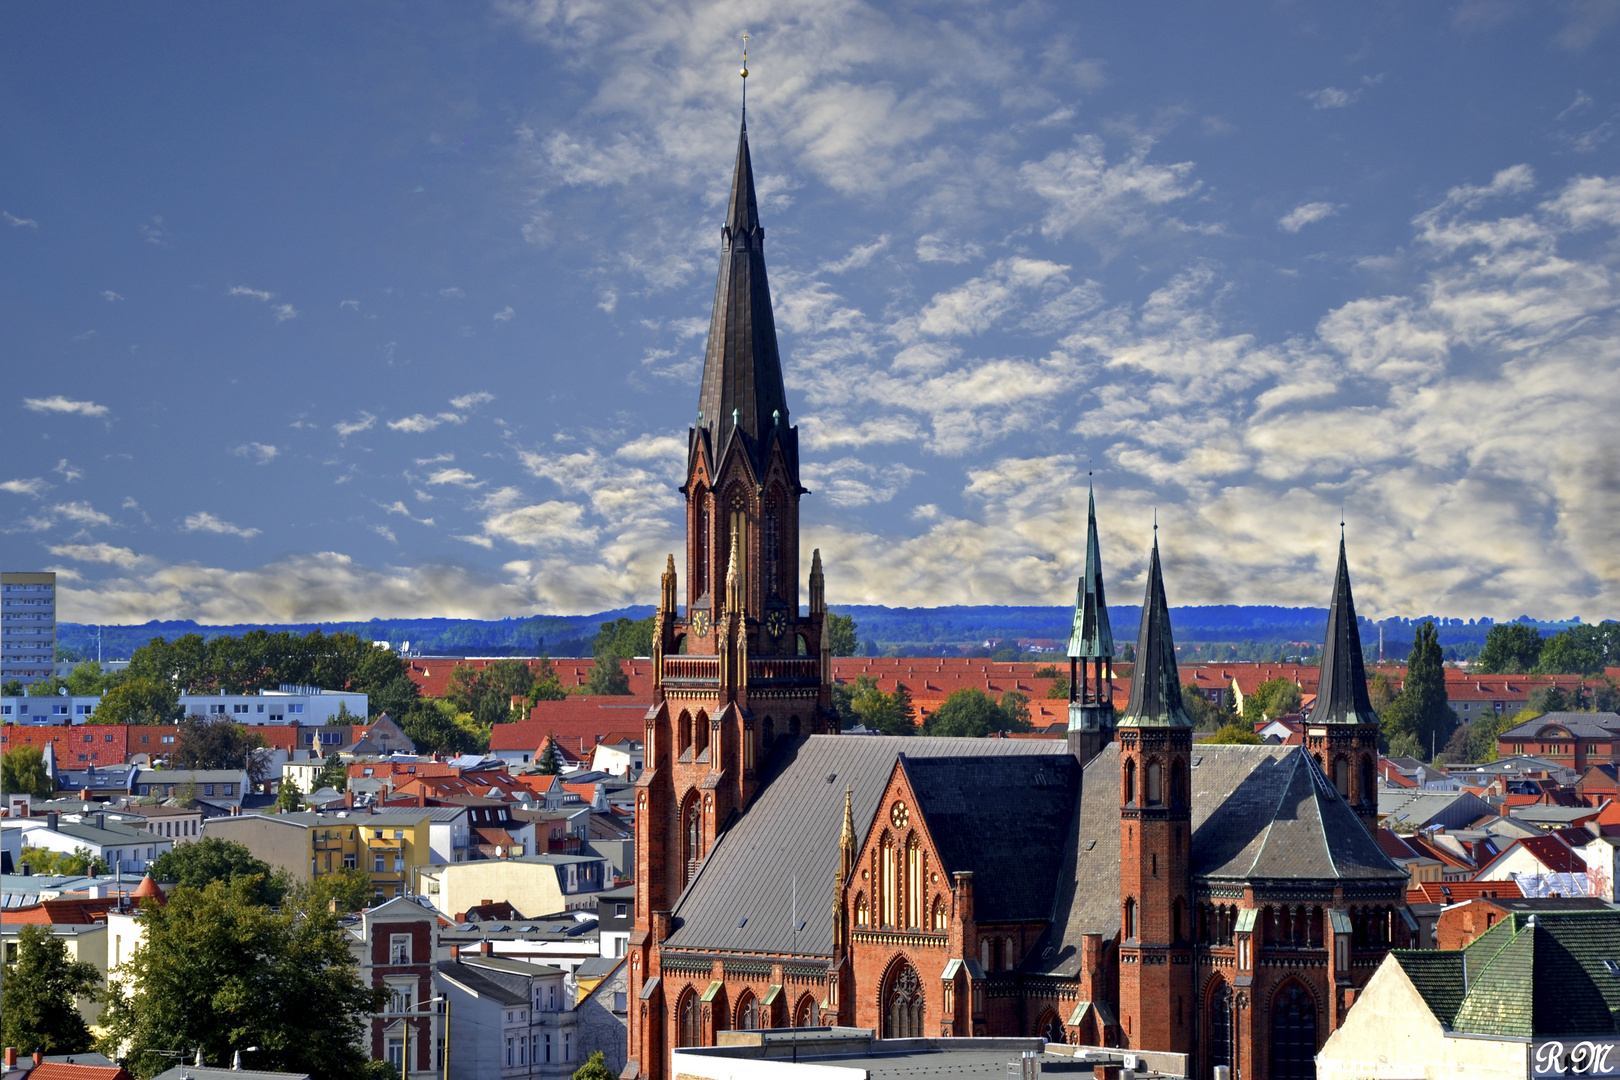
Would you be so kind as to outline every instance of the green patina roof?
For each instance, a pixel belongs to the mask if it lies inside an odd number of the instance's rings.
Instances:
[[[1105,600],[1095,513],[1094,494],[1088,490],[1088,522],[1084,572],[1078,582],[1075,608],[1067,655],[1079,659],[1113,659],[1115,648]]]
[[[1620,911],[1512,913],[1461,951],[1396,950],[1392,954],[1435,1016],[1450,1029],[1462,1033],[1522,1038],[1610,1035],[1620,1031],[1620,974],[1611,973],[1606,960],[1620,965]]]
[[[1146,597],[1144,601],[1129,703],[1125,712],[1118,722],[1119,726],[1160,727],[1183,727],[1191,729],[1194,725],[1184,708],[1167,603],[1165,595],[1156,539],[1150,557]]]

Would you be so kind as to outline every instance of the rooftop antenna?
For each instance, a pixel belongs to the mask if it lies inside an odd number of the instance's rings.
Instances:
[[[743,81],[742,98],[742,110],[743,126],[746,127],[746,80],[749,74],[747,66],[747,41],[749,36],[746,31],[743,35],[742,64],[740,75]]]

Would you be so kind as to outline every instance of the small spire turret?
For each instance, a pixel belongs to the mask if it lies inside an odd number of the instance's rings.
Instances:
[[[1194,727],[1184,708],[1171,626],[1161,571],[1156,535],[1150,557],[1147,587],[1136,651],[1130,699],[1124,715],[1119,721],[1120,726]]]

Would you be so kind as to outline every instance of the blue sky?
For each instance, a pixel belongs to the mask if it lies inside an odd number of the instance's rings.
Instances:
[[[0,41],[0,423],[0,563],[64,573],[62,617],[72,621],[260,620],[584,612],[654,600],[665,553],[680,549],[679,494],[738,120],[740,34],[750,32],[750,132],[789,394],[805,457],[804,547],[823,549],[833,604],[1065,603],[1082,557],[1086,471],[1095,470],[1106,567],[1118,598],[1140,589],[1155,508],[1172,603],[1326,603],[1342,505],[1360,604],[1369,615],[1620,615],[1620,5],[1612,3],[1308,4],[651,3],[644,0],[505,0],[496,4],[14,5]]]

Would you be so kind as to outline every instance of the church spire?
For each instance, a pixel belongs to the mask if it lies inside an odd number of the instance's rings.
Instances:
[[[1083,575],[1079,580],[1068,654],[1071,658],[1094,659],[1113,659],[1114,644],[1105,601],[1096,519],[1094,494],[1088,483],[1088,518],[1085,562]]]
[[[764,230],[760,224],[745,120],[741,128],[725,224],[722,228],[722,251],[700,390],[700,428],[706,433],[717,465],[735,436],[741,438],[757,480],[764,476],[767,449],[773,437],[782,438],[796,485],[797,475],[794,441],[785,439],[789,418],[763,251]]]
[[[1378,724],[1379,720],[1370,703],[1358,624],[1347,566],[1345,542],[1341,535],[1334,593],[1331,603],[1321,663],[1317,697],[1309,718],[1310,724]]]
[[[1156,535],[1149,564],[1147,589],[1136,651],[1130,698],[1126,711],[1119,721],[1119,726],[1193,728],[1193,724],[1184,709],[1170,621],[1163,585]]]

